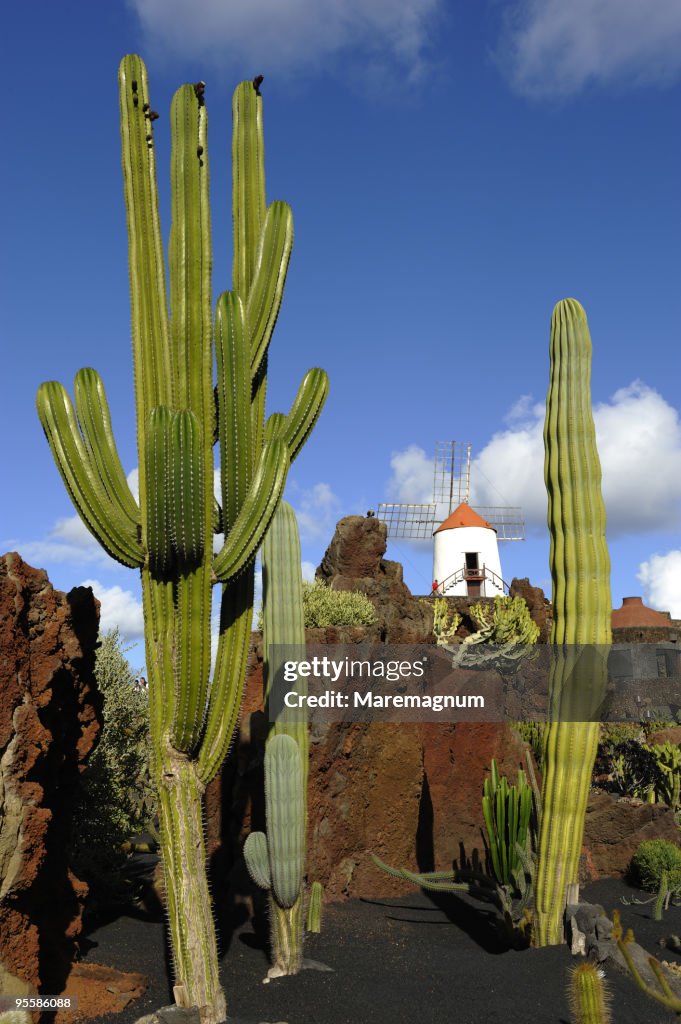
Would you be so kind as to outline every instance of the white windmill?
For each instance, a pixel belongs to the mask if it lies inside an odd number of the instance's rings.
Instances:
[[[434,539],[433,558],[433,592],[454,596],[489,597],[503,594],[509,590],[503,579],[497,542],[525,540],[522,508],[502,506],[478,506],[474,508],[469,505],[471,442],[443,441],[435,445],[433,500],[428,504],[380,503],[376,516],[387,525],[389,539]]]

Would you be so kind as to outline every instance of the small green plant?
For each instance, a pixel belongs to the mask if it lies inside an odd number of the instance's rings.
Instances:
[[[323,906],[323,885],[318,881],[314,881],[310,889],[306,923],[306,930],[311,933],[319,933],[321,929]]]
[[[134,686],[136,676],[125,657],[125,650],[118,629],[103,635],[96,656],[95,676],[104,698],[103,726],[98,745],[90,756],[82,781],[80,797],[75,812],[72,839],[72,862],[76,873],[90,884],[97,899],[106,902],[126,901],[135,895],[122,877],[126,860],[122,845],[135,833],[153,828],[159,806],[150,771],[150,744],[148,720],[148,693]]]
[[[488,839],[488,852],[493,875],[501,885],[513,884],[516,876],[523,868],[518,855],[518,847],[525,851],[530,832],[533,804],[533,794],[524,772],[519,768],[517,785],[509,783],[505,776],[500,776],[497,764],[493,758],[490,775],[483,782],[482,808]]]
[[[655,803],[655,794],[664,784],[655,753],[635,739],[625,739],[609,749],[602,746],[598,748],[603,751],[601,763],[609,778],[611,788],[622,795]]]
[[[511,597],[498,595],[494,600],[492,609],[480,602],[470,606],[470,613],[480,629],[486,633],[486,641],[492,644],[503,645],[531,645],[537,642],[539,635],[539,628],[532,618],[525,600],[521,597]]]
[[[462,617],[456,610],[450,613],[449,603],[445,598],[441,597],[434,600],[433,607],[434,620],[433,623],[433,631],[438,645],[444,645],[453,641],[461,623]]]
[[[653,745],[643,744],[642,748],[652,754],[656,761],[657,775],[651,788],[652,796],[651,802],[662,802],[671,807],[675,815],[678,815],[681,808],[681,746],[666,741],[664,744]]]
[[[589,960],[569,970],[570,980],[568,990],[568,996],[573,1024],[610,1024],[611,1020],[610,1007],[610,996],[604,981],[604,971]]]
[[[372,625],[376,620],[376,612],[373,604],[365,594],[357,591],[341,591],[330,588],[327,583],[321,580],[303,583],[303,606],[305,627],[350,626]]]
[[[662,910],[667,908],[672,897],[681,891],[681,849],[668,841],[660,839],[641,842],[632,860],[632,871],[644,890],[656,893],[656,920],[661,920]]]
[[[465,667],[469,665],[494,667],[503,672],[517,673],[521,662],[528,658],[528,648],[536,644],[539,636],[539,629],[532,619],[524,599],[519,597],[514,598],[498,595],[491,607],[480,602],[470,606],[469,613],[479,627],[478,631],[466,637],[460,645],[452,649],[454,667]]]
[[[628,741],[642,743],[644,736],[644,731],[640,723],[626,722],[614,722],[610,723],[602,723],[599,744],[599,754],[612,753],[619,746]]]

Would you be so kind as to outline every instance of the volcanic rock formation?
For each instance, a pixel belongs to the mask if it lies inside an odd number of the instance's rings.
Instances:
[[[54,590],[45,572],[28,566],[16,552],[0,556],[0,992],[19,995],[34,990],[55,994],[61,992],[74,954],[87,887],[69,871],[67,853],[75,794],[79,776],[101,729],[101,698],[93,678],[100,606],[89,588],[75,588],[67,594]]]

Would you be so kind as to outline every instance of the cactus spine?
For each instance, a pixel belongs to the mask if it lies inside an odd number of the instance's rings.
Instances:
[[[570,970],[570,982],[568,993],[573,1024],[610,1024],[611,1020],[610,1009],[610,997],[604,982],[604,972],[592,962],[585,962]]]
[[[119,80],[122,156],[127,213],[139,472],[139,506],[129,490],[115,444],[103,384],[93,369],[80,370],[75,381],[76,409],[60,383],[43,383],[37,395],[38,413],[65,484],[83,521],[112,558],[141,570],[154,775],[160,795],[161,836],[177,1004],[199,1006],[202,1024],[213,1024],[226,1018],[225,998],[219,984],[215,934],[206,876],[202,810],[203,791],[224,760],[234,731],[242,694],[253,607],[254,558],[281,498],[289,466],[314,425],[326,395],[326,375],[312,369],[303,380],[290,413],[264,419],[267,351],[280,305],[292,243],[292,216],[285,202],[265,203],[261,99],[251,82],[240,83],[233,96],[233,141],[234,289],[218,298],[213,326],[211,290],[212,261],[206,112],[203,83],[181,87],[173,98],[171,112],[172,155],[171,160],[172,223],[169,248],[169,317],[157,194],[153,130],[146,67],[140,58],[130,54],[120,63]],[[210,629],[212,585],[222,590],[217,659],[211,681]],[[221,507],[213,496],[213,445],[220,445]],[[214,557],[213,533],[224,533],[223,549]],[[213,345],[217,364],[217,388],[213,380]]]
[[[244,847],[245,862],[254,881],[269,892],[272,955],[273,965],[268,977],[295,974],[301,969],[303,942],[303,893],[306,827],[307,823],[307,785],[309,746],[307,717],[301,710],[284,709],[272,723],[265,751],[265,794],[267,833],[250,833]],[[303,658],[305,637],[300,547],[295,514],[287,503],[282,501],[262,548],[263,584],[263,641],[265,701],[269,705],[273,685],[282,667],[282,646],[286,645],[286,659]],[[292,688],[303,695],[306,691],[305,679],[301,677]]]
[[[535,881],[534,944],[540,946],[563,942],[563,919],[568,885],[576,885],[587,801],[598,740],[599,724],[589,719],[601,702],[607,680],[607,645],[611,644],[610,562],[605,537],[605,512],[601,492],[601,472],[596,443],[590,396],[591,344],[586,315],[579,303],[570,298],[555,306],[551,327],[551,372],[544,431],[545,453],[545,478],[548,494],[548,520],[551,538],[550,560],[553,586],[553,622],[551,643],[557,648],[550,679],[551,721],[546,730],[537,872]],[[574,645],[600,645],[585,672],[582,668]]]

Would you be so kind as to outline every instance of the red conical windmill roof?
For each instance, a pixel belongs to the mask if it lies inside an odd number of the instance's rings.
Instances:
[[[476,512],[471,506],[464,502],[457,507],[450,515],[433,533],[437,533],[446,530],[464,527],[476,527],[488,529],[496,531],[493,527]]]

